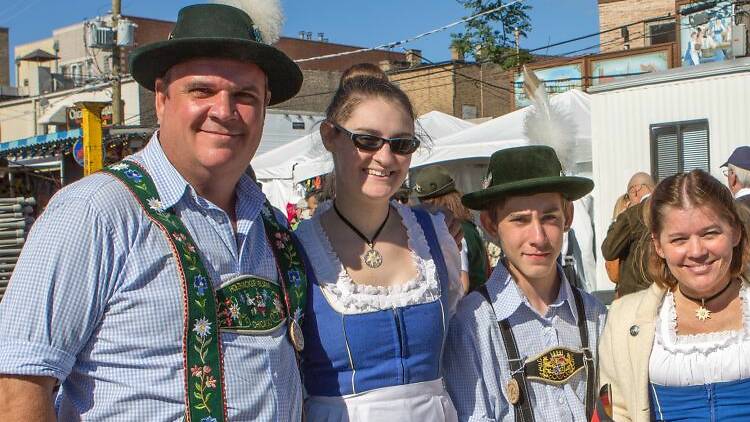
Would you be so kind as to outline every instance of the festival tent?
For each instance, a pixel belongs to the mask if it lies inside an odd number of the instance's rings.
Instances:
[[[287,203],[296,199],[294,184],[332,171],[332,161],[329,153],[323,148],[319,133],[316,129],[314,132],[273,150],[255,157],[251,163],[257,178],[263,185],[263,191],[274,206],[284,209]],[[431,111],[417,118],[417,132],[434,141],[474,126],[472,123],[438,111]]]
[[[434,148],[428,151],[421,151],[416,153],[412,160],[412,168],[438,163],[469,159],[488,159],[493,152],[505,148],[529,144],[523,132],[523,123],[530,108],[523,108],[488,121],[452,135],[438,139]],[[578,90],[571,90],[554,96],[550,100],[551,104],[566,113],[576,126],[575,152],[576,160],[579,164],[577,172],[591,166],[585,166],[591,162],[591,139],[590,100],[589,95]]]

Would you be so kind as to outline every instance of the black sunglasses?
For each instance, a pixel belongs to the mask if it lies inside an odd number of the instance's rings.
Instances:
[[[420,144],[420,140],[415,137],[407,138],[385,138],[370,134],[358,133],[354,133],[330,121],[328,121],[333,127],[347,135],[353,142],[357,148],[367,151],[378,151],[386,142],[390,145],[391,151],[395,154],[406,155],[411,154],[417,150]]]

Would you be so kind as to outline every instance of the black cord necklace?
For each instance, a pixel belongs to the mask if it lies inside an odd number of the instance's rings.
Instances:
[[[711,318],[711,311],[705,307],[706,302],[710,302],[711,300],[715,299],[721,295],[732,285],[734,280],[730,279],[726,286],[718,292],[710,297],[702,298],[693,297],[685,294],[683,290],[678,287],[681,294],[686,298],[696,303],[700,302],[699,308],[695,311],[695,315],[697,319],[701,321],[705,321]]]
[[[333,207],[339,218],[355,233],[363,240],[366,242],[369,248],[362,257],[362,259],[367,266],[371,268],[377,268],[381,266],[383,262],[383,257],[378,251],[374,249],[374,242],[385,226],[388,220],[390,213],[390,205],[388,208],[388,213],[385,219],[381,224],[371,239],[369,239],[356,228],[349,220],[344,217],[337,207],[334,200]]]

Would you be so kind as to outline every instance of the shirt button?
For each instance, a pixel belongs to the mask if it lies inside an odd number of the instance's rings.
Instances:
[[[563,404],[565,404],[565,400],[563,396],[562,395],[558,397],[558,403],[562,405]]]

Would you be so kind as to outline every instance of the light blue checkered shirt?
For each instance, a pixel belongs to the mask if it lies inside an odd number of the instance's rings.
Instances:
[[[175,262],[162,231],[153,225],[125,187],[108,174],[94,174],[60,191],[34,225],[19,259],[7,293],[0,306],[0,373],[56,377],[63,382],[57,402],[59,420],[122,421],[177,421],[185,413],[182,351],[183,316],[180,282]],[[240,274],[253,274],[273,280],[278,279],[273,255],[266,241],[260,211],[265,197],[248,176],[243,176],[236,187],[237,233],[225,212],[197,195],[166,158],[155,134],[147,146],[132,158],[143,164],[154,180],[164,205],[175,209],[197,243],[215,287]],[[222,334],[228,414],[231,421],[300,421],[302,396],[295,356],[282,327],[267,335]]]
[[[521,358],[533,357],[553,347],[560,346],[581,349],[581,344],[577,321],[578,315],[573,302],[571,288],[559,266],[558,271],[562,281],[557,299],[549,307],[547,314],[543,316],[533,309],[502,264],[498,264],[487,283],[488,294],[493,301],[492,308],[481,293],[473,292],[462,300],[450,325],[444,359],[445,375],[448,391],[457,409],[460,421],[515,421],[515,415],[506,398],[505,387],[511,378],[507,357],[497,322],[508,318]],[[530,399],[536,421],[586,421],[584,400],[585,394],[585,371],[580,371],[567,384],[556,386],[528,380]],[[591,351],[596,359],[597,342],[605,321],[606,308],[591,295],[582,291]]]

